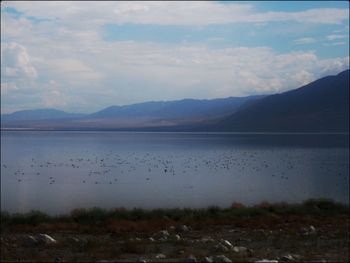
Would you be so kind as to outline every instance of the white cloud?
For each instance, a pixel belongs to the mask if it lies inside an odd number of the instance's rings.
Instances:
[[[280,15],[282,16],[286,16],[284,20],[284,21],[289,20],[294,20],[300,22],[309,23],[332,24],[339,24],[343,21],[349,19],[349,16],[348,9],[332,8],[319,8],[315,9],[310,9],[305,11],[286,13],[288,12],[281,12]]]
[[[41,68],[45,67],[47,71],[56,72],[56,75],[58,75],[62,78],[73,79],[83,79],[85,82],[93,80],[99,80],[103,75],[95,71],[85,63],[78,59],[66,58],[36,58],[36,62]]]
[[[341,10],[316,10],[305,16],[305,12],[288,13],[274,12],[259,14],[248,4],[222,4],[214,2],[135,2],[65,2],[4,2],[29,15],[44,18],[56,18],[60,19],[34,24],[26,18],[16,19],[2,12],[1,36],[2,40],[2,96],[2,110],[8,111],[26,108],[55,107],[65,110],[92,112],[110,105],[119,105],[151,100],[162,100],[181,99],[186,97],[201,98],[210,98],[280,92],[303,85],[325,75],[337,73],[349,67],[349,58],[320,59],[314,52],[299,51],[279,53],[268,47],[249,47],[211,48],[207,45],[195,43],[179,44],[139,43],[131,41],[121,41],[105,42],[101,37],[99,25],[106,23],[126,23],[131,21],[141,23],[202,25],[219,23],[246,22],[262,23],[270,21],[282,21],[317,22],[325,13],[334,15],[325,16],[325,22],[337,23],[346,19]]]
[[[335,74],[348,67],[348,59],[344,58],[323,60],[319,58],[312,52],[296,52],[278,53],[267,47],[249,48],[245,47],[219,48],[213,49],[205,45],[193,44],[176,45],[151,43],[139,43],[130,41],[112,42],[105,42],[91,36],[95,52],[88,51],[76,52],[87,41],[85,33],[78,36],[72,32],[65,35],[60,42],[59,46],[55,48],[56,39],[48,39],[40,45],[36,45],[35,31],[27,33],[33,36],[27,40],[32,62],[40,76],[45,76],[45,81],[33,83],[30,87],[41,90],[37,95],[41,100],[41,107],[49,106],[67,110],[91,112],[110,105],[119,105],[151,100],[164,100],[179,99],[187,97],[202,98],[210,98],[280,92],[303,85],[325,74]],[[25,84],[20,82],[16,85],[20,88]],[[17,97],[21,95],[16,91]]]
[[[315,75],[314,74],[302,69],[301,70],[294,73],[292,77],[292,79],[293,79],[299,83],[301,84],[299,85],[305,85],[311,82],[315,79]]]
[[[67,105],[67,101],[65,100],[65,96],[58,90],[52,89],[45,93],[42,99],[43,101],[43,107],[46,108],[65,108]]]
[[[10,92],[14,90],[17,90],[18,88],[16,84],[17,83],[11,82],[7,82],[5,83],[1,83],[1,94],[4,95],[5,95]]]
[[[336,42],[326,43],[322,44],[325,46],[337,46],[346,45],[346,42],[340,41]]]
[[[99,25],[107,23],[115,23],[119,24],[126,23],[152,24],[165,25],[199,25],[238,23],[258,23],[284,21],[295,21],[305,23],[338,24],[349,18],[348,10],[340,8],[319,8],[296,12],[257,12],[250,3],[223,3],[207,1],[188,1],[185,3],[181,1],[121,1],[117,2],[103,1],[76,1],[72,2],[66,1],[47,1],[35,2],[16,1],[12,2],[5,2],[4,6],[10,6],[30,16],[48,19],[57,19],[68,24],[74,21],[74,26],[85,27],[89,25]]]
[[[326,39],[331,41],[341,39],[348,38],[348,35],[334,34],[332,35],[330,35],[326,36]]]
[[[346,69],[349,69],[349,56],[341,58],[334,58],[321,60],[319,63],[319,71],[321,76],[328,75],[336,74],[338,72],[342,71]]]
[[[25,47],[17,43],[11,42],[13,43],[3,43],[1,47],[1,59],[2,63],[1,68],[2,68],[1,75],[5,77],[8,77],[22,79],[33,79],[37,78],[37,73],[35,69],[32,65],[29,56]]]
[[[301,38],[293,40],[293,43],[297,45],[309,44],[314,43],[317,41],[313,38],[309,37],[303,37],[305,38]]]
[[[348,23],[342,26],[341,27],[341,28],[334,30],[333,29],[333,33],[339,34],[340,33],[344,33],[344,32],[348,34],[349,34],[349,27]]]

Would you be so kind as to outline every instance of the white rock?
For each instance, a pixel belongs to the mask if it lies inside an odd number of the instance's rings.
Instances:
[[[316,228],[315,227],[311,225],[309,228],[310,235],[311,234],[315,234],[316,232]]]
[[[155,240],[151,237],[147,239],[151,242],[154,242]]]
[[[156,234],[156,235],[160,237],[169,237],[169,232],[166,230],[162,230],[160,231]]]
[[[224,255],[217,255],[216,257],[215,255],[215,260],[213,261],[217,262],[230,263],[232,263],[232,261]]]
[[[209,237],[210,238],[203,238],[202,237],[201,242],[206,243],[216,242],[215,241],[215,240]]]
[[[174,239],[177,241],[181,240],[181,238],[177,233],[175,236],[174,234]]]
[[[57,242],[55,239],[50,236],[46,234],[39,234],[37,238],[40,242],[42,242],[46,244],[53,244]]]
[[[153,236],[159,240],[162,241],[166,241],[168,238],[170,236],[168,231],[166,230],[163,230],[159,231],[160,232],[154,234]]]
[[[161,233],[161,234],[165,236],[169,236],[169,232],[167,230],[163,230],[159,232]]]
[[[163,254],[158,254],[154,257],[157,259],[164,259],[167,257]]]
[[[238,253],[242,253],[247,251],[247,248],[242,246],[234,246],[233,249],[234,252]]]
[[[219,244],[215,246],[215,249],[220,252],[228,252],[229,250],[229,248],[228,248],[224,245],[221,243],[219,243]]]
[[[78,243],[81,241],[76,237],[72,237],[68,239],[70,239],[70,240],[75,242]]]
[[[212,263],[215,261],[211,258],[213,257],[205,257],[203,261],[207,263]]]
[[[233,245],[227,240],[221,240],[221,243],[227,247],[229,248],[233,248]]]
[[[180,232],[188,232],[190,230],[189,227],[188,227],[185,225],[181,225],[177,227],[176,230]]]
[[[294,261],[295,260],[291,254],[287,254],[283,256],[280,258],[282,261]]]
[[[312,226],[307,227],[303,227],[301,230],[302,234],[305,235],[311,235],[316,234],[316,229],[315,227],[311,225]]]

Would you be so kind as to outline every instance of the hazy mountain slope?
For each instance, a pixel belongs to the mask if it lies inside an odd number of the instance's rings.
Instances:
[[[1,123],[3,128],[17,128],[54,129],[113,129],[143,127],[150,127],[173,126],[191,123],[214,123],[218,120],[227,117],[244,104],[248,102],[260,100],[263,96],[251,96],[249,97],[232,97],[219,99],[205,100],[186,99],[175,101],[148,102],[122,106],[112,106],[95,113],[87,115],[70,114],[60,111],[47,109],[43,110],[20,111],[7,115],[2,115],[2,119]]]
[[[51,119],[49,120],[58,119],[67,119],[76,118],[84,116],[83,114],[69,113],[62,111],[54,109],[38,109],[34,110],[26,110],[14,112],[15,113],[1,115],[2,122],[3,121],[19,121],[40,120],[44,120]]]
[[[261,96],[252,96],[248,97],[232,97],[220,99],[206,100],[185,99],[181,100],[173,101],[148,102],[122,106],[112,106],[90,115],[86,116],[86,118],[99,118],[103,119],[112,118],[135,118],[133,117],[141,118],[164,119],[179,119],[202,118],[209,118],[232,114],[235,110],[246,102],[252,100],[256,100],[263,97]]]
[[[334,76],[328,76],[315,81],[300,88],[286,92],[281,94],[271,95],[262,99],[249,107],[239,110],[226,119],[220,122],[216,126],[217,129],[236,131],[304,131],[328,132],[349,131],[349,69]]]

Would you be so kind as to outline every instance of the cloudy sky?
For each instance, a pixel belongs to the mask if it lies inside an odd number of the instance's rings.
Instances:
[[[186,98],[213,98],[282,92],[300,86],[323,76],[337,73],[349,67],[349,2],[284,2],[162,2],[108,2],[96,1],[58,2],[48,1],[20,2],[1,1],[1,113],[9,113],[17,110],[41,108],[55,108],[67,111],[90,113],[111,105],[122,105],[153,100],[172,100]]]

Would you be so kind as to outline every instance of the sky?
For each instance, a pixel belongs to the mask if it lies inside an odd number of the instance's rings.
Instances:
[[[278,93],[299,87],[326,75],[333,75],[349,68],[349,1],[233,1],[196,1],[192,2],[138,1],[77,1],[73,2],[63,1],[1,1],[1,114],[27,109],[54,108],[70,112],[91,113],[112,105],[124,105],[148,101],[178,100],[186,98],[205,99]]]

